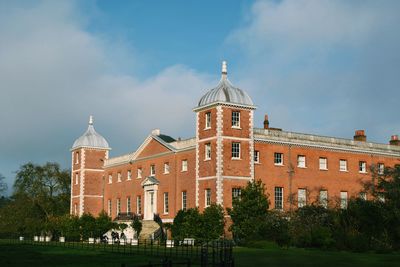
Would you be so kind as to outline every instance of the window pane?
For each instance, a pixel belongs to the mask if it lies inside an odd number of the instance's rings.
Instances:
[[[274,164],[279,165],[283,165],[283,153],[274,153]]]
[[[298,192],[298,207],[302,207],[306,205],[306,189],[299,189]]]
[[[283,188],[281,187],[275,187],[275,209],[280,210],[284,209],[283,208]]]
[[[238,111],[232,111],[232,127],[240,127],[240,112]]]

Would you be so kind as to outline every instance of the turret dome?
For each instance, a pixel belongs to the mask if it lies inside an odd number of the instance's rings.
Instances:
[[[222,63],[222,75],[221,79],[216,87],[208,91],[200,100],[197,107],[198,108],[220,102],[224,103],[228,103],[246,106],[250,107],[254,107],[253,101],[248,94],[244,91],[238,88],[233,86],[227,77],[227,66],[225,60]]]
[[[87,131],[73,143],[72,150],[78,148],[83,147],[94,148],[105,149],[109,150],[110,148],[108,143],[105,139],[105,138],[95,131],[93,124],[93,116],[90,116],[89,121],[89,123]]]

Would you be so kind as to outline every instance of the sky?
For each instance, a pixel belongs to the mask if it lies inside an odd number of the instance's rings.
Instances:
[[[271,126],[291,131],[347,138],[352,138],[356,129],[365,129],[369,142],[388,143],[391,135],[400,134],[400,52],[400,1],[336,0],[228,1],[161,0],[137,1],[49,1],[32,0],[22,1],[0,0],[0,173],[5,177],[11,194],[15,173],[21,165],[30,161],[39,164],[49,161],[59,162],[63,168],[69,168],[71,156],[69,151],[75,139],[86,131],[89,115],[94,115],[96,130],[106,138],[112,148],[111,157],[135,151],[152,129],[159,128],[161,132],[176,138],[189,138],[195,136],[195,115],[192,110],[202,95],[219,83],[222,59],[228,61],[228,77],[234,85],[246,91],[256,104],[255,127],[262,127],[264,113],[269,115]]]

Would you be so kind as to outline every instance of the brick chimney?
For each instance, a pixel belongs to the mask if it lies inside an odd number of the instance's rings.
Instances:
[[[365,131],[363,130],[357,130],[355,131],[354,140],[357,141],[361,141],[365,142],[367,138],[366,134],[365,136]]]
[[[269,115],[265,114],[264,123],[264,129],[268,129],[269,127],[269,123],[268,116]]]
[[[393,145],[400,146],[400,142],[399,137],[398,135],[392,135],[391,138],[390,143],[389,141],[390,145]]]

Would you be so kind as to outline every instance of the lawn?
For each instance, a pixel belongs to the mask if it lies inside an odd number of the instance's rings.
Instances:
[[[123,262],[127,267],[134,266],[140,266],[150,263],[161,263],[161,257],[138,254],[133,255],[109,252],[105,252],[99,249],[91,249],[69,248],[49,246],[40,246],[0,243],[0,266],[9,267],[25,266],[27,267],[38,266],[42,267],[57,266],[92,267],[90,266],[120,267]],[[284,249],[271,245],[266,245],[261,248],[248,248],[238,247],[234,248],[235,266],[243,267],[260,266],[269,266],[267,267],[280,266],[288,267],[295,266],[321,266],[325,267],[334,266],[361,266],[366,267],[379,266],[400,266],[400,253],[385,254],[363,253],[356,253],[333,251],[327,251],[312,249],[302,249],[294,248]]]

